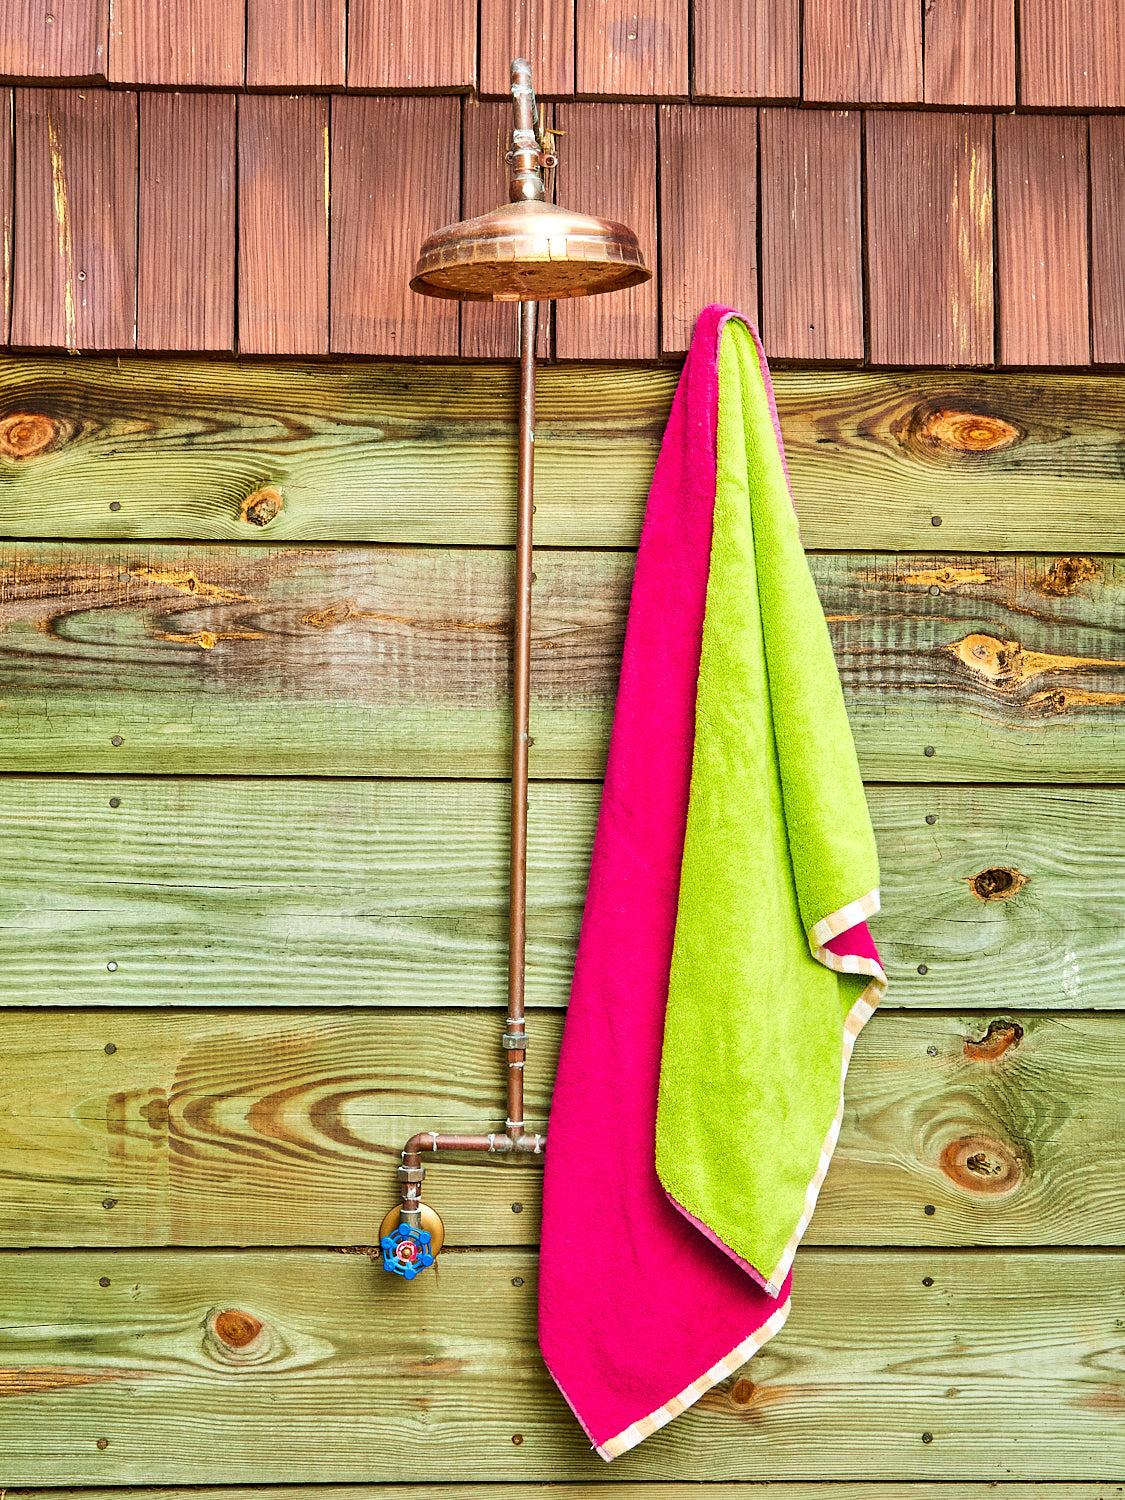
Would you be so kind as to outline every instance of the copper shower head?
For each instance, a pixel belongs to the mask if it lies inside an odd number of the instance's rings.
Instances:
[[[536,109],[529,64],[519,58],[511,65],[515,122],[509,159],[512,163],[511,202],[487,214],[437,230],[425,240],[418,258],[411,289],[426,295],[468,301],[529,301],[564,299],[624,289],[651,279],[635,234],[622,224],[561,209],[544,201],[543,168],[555,163]]]

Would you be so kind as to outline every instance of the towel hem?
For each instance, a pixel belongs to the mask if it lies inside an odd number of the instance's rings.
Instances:
[[[665,1187],[666,1196],[677,1210],[771,1296],[778,1297],[812,1217],[833,1156],[843,1118],[845,1082],[856,1039],[886,993],[887,980],[879,961],[856,954],[836,954],[822,945],[880,911],[880,894],[877,888],[820,920],[809,932],[809,942],[814,959],[837,972],[868,975],[870,981],[844,1018],[839,1104],[822,1145],[816,1169],[806,1189],[802,1214],[777,1264],[768,1276],[757,1268],[688,1209]]]
[[[787,1299],[767,1320],[733,1350],[666,1403],[601,1444],[595,1443],[595,1452],[608,1463],[632,1449],[690,1407],[718,1383],[739,1369],[783,1327],[790,1311],[791,1301]],[[574,1405],[561,1385],[559,1389],[577,1416]],[[593,1442],[589,1429],[579,1416],[579,1421]]]

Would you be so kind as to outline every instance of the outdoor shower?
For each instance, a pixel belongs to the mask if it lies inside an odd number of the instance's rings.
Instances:
[[[529,62],[518,58],[510,66],[514,124],[506,159],[510,164],[509,203],[483,216],[437,230],[423,242],[411,286],[417,293],[464,301],[510,301],[519,303],[520,382],[513,673],[508,1008],[502,1043],[508,1057],[507,1118],[504,1130],[476,1136],[418,1132],[406,1143],[398,1171],[402,1201],[384,1219],[379,1233],[385,1269],[411,1280],[434,1260],[445,1236],[440,1217],[421,1201],[422,1152],[467,1151],[542,1153],[547,1138],[524,1131],[523,1072],[528,1042],[525,1021],[526,878],[536,341],[538,302],[621,290],[651,278],[634,233],[620,224],[567,211],[545,201],[544,169],[556,165],[553,144],[538,115]]]

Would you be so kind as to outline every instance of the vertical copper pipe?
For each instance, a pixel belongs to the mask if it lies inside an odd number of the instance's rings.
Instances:
[[[526,891],[532,568],[537,302],[520,302],[520,395],[516,534],[513,684],[508,1010],[504,1042],[508,1061],[508,1131],[515,1142],[523,1133],[523,1071],[526,1047],[524,993],[526,934]]]

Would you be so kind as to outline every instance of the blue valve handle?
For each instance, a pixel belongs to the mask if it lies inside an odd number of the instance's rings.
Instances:
[[[382,1238],[383,1265],[385,1270],[411,1281],[424,1269],[434,1264],[434,1257],[430,1250],[431,1234],[427,1231],[414,1228],[401,1222],[390,1234]]]

